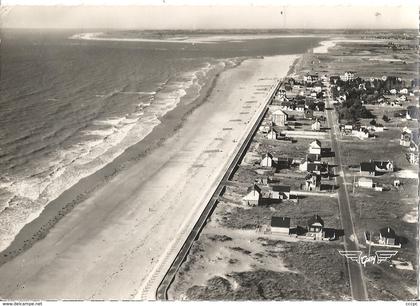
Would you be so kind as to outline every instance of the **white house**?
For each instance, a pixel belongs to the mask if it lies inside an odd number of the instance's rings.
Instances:
[[[362,177],[358,179],[358,186],[362,188],[373,188],[373,180],[369,178]]]
[[[279,109],[272,113],[272,121],[274,125],[279,126],[285,126],[288,118],[288,115],[283,111]]]
[[[273,165],[273,157],[270,153],[266,153],[263,157],[260,163],[260,166],[263,167],[267,167],[271,168]]]
[[[343,81],[349,81],[354,80],[356,76],[355,77],[355,72],[350,71],[346,71],[343,75],[340,75],[340,79]]]
[[[397,245],[396,241],[397,237],[395,232],[392,228],[388,227],[380,229],[379,234],[379,244],[393,246]]]
[[[271,221],[271,232],[274,233],[289,234],[290,226],[290,218],[286,217],[280,217],[272,216]]]
[[[276,131],[273,129],[271,129],[270,132],[267,133],[267,139],[274,140],[276,140],[278,135]]]
[[[388,92],[391,92],[389,93],[394,95],[398,92],[397,91],[396,89],[392,89]]]
[[[400,90],[399,93],[402,94],[408,94],[408,89],[406,88],[404,88]]]
[[[309,153],[312,154],[316,154],[320,155],[321,153],[321,142],[317,139],[310,143],[309,148]]]
[[[319,121],[317,120],[311,125],[311,129],[314,131],[320,131],[321,127],[321,125]]]
[[[254,184],[254,185],[248,188],[247,193],[248,191],[247,195],[242,198],[242,202],[244,205],[253,206],[257,206],[260,204],[261,198],[261,190],[258,186]]]

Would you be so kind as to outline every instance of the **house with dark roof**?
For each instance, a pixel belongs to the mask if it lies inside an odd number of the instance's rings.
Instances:
[[[395,232],[392,228],[388,227],[386,227],[379,230],[379,244],[387,245],[392,246],[396,245],[397,237],[397,236]]]
[[[242,204],[250,206],[257,206],[260,204],[262,196],[261,190],[262,189],[255,184],[252,186],[251,186],[247,189],[247,193],[242,199]]]
[[[272,154],[268,152],[269,153],[264,154],[260,163],[260,166],[263,167],[273,167],[274,165],[273,156]]]
[[[305,177],[305,184],[304,189],[308,191],[319,191],[321,188],[321,176],[317,174],[311,173]]]
[[[378,175],[382,173],[393,172],[394,170],[393,162],[389,160],[387,161],[376,161],[372,160],[368,162],[364,162],[360,163],[360,174],[363,176],[374,176]]]
[[[269,185],[269,197],[273,199],[290,199],[290,194],[291,188],[290,186],[282,185]]]
[[[323,234],[324,222],[320,216],[318,215],[313,215],[307,222],[307,227],[308,233],[307,231],[307,236],[313,237],[316,240],[321,239],[323,238]]]
[[[290,228],[290,218],[286,217],[271,216],[271,232],[274,233],[289,234]]]
[[[361,162],[360,165],[360,174],[363,176],[375,176],[376,174],[375,167],[374,163],[370,162]]]

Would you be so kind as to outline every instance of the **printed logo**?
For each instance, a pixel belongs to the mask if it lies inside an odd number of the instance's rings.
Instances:
[[[339,251],[339,253],[352,261],[357,262],[358,264],[362,264],[365,268],[367,263],[378,264],[382,262],[386,261],[397,254],[398,252],[399,251],[387,250],[381,250],[375,252],[375,255],[371,256],[362,255],[362,251]]]

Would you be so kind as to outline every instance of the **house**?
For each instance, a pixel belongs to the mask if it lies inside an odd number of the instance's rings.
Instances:
[[[269,167],[269,168],[273,167],[274,161],[273,163],[273,158],[272,154],[268,153],[264,154],[260,163],[260,166],[263,167]]]
[[[290,166],[292,162],[292,160],[288,158],[285,158],[279,157],[276,162],[276,168],[279,170],[283,169],[287,169],[291,167]]]
[[[321,127],[321,125],[319,121],[317,119],[311,126],[311,130],[316,131],[320,131]]]
[[[379,244],[392,246],[398,244],[396,243],[397,237],[395,231],[391,228],[390,227],[386,227],[379,230]]]
[[[304,117],[308,119],[312,119],[313,117],[313,110],[308,108],[306,109],[304,109]]]
[[[294,103],[289,101],[283,101],[282,103],[281,101],[280,108],[282,110],[286,110],[293,111],[294,109]]]
[[[323,234],[324,222],[318,215],[315,215],[308,220],[307,225],[307,231],[308,231],[306,235],[312,237],[316,240],[319,240],[323,238]]]
[[[305,108],[304,104],[297,104],[295,108],[296,111],[302,112],[306,109]]]
[[[361,162],[360,165],[360,174],[364,176],[375,176],[376,174],[375,167],[374,163],[370,162]]]
[[[387,161],[373,161],[375,165],[375,170],[378,172],[393,172],[394,170],[393,166],[393,162],[389,160]]]
[[[399,90],[400,95],[401,94],[405,94],[405,95],[409,93],[407,88],[403,88]]]
[[[319,191],[321,188],[321,176],[317,174],[311,173],[305,177],[305,185],[304,189],[308,191]]]
[[[350,71],[346,71],[343,75],[340,75],[340,79],[345,82],[354,80],[356,77],[355,72]]]
[[[369,189],[373,188],[374,184],[373,185],[373,180],[369,178],[366,178],[362,177],[358,179],[358,186],[362,188],[371,188]]]
[[[417,120],[418,118],[418,107],[416,106],[409,106],[407,107],[406,118],[408,120]]]
[[[278,136],[277,132],[273,129],[271,129],[270,132],[268,132],[266,136],[268,140],[269,139],[272,140],[276,140]]]
[[[286,217],[282,217],[272,216],[271,219],[271,232],[274,233],[289,234],[290,228],[290,218]]]
[[[288,118],[288,115],[283,111],[279,109],[272,113],[272,121],[274,125],[279,126],[285,126]]]
[[[337,82],[340,78],[339,76],[334,75],[330,77],[330,84],[336,84]]]
[[[269,188],[269,197],[273,199],[290,199],[290,192],[291,188],[290,186],[282,185],[270,185]]]
[[[244,205],[253,206],[257,206],[260,204],[261,198],[261,190],[258,186],[254,184],[254,185],[249,187],[247,190],[247,194],[246,196],[242,198],[242,202]]]
[[[407,101],[407,97],[404,95],[402,95],[396,98],[397,102],[406,102]],[[398,106],[398,105],[399,104],[395,105]]]
[[[408,155],[408,159],[410,163],[411,164],[415,165],[419,165],[419,154],[417,152],[413,153],[415,152],[409,152]]]
[[[393,167],[393,162],[388,160],[389,161],[374,161],[364,162],[360,163],[360,174],[363,176],[375,176],[379,174],[380,173],[393,172],[394,168]]]
[[[394,95],[398,92],[397,91],[396,89],[393,89],[389,90],[389,93],[393,95]]]
[[[282,89],[280,89],[277,94],[278,95],[276,95],[279,100],[282,101],[287,100],[286,94],[286,90]]]
[[[361,129],[352,130],[352,136],[353,136],[357,137],[362,140],[368,139],[370,135],[368,129],[364,128],[359,128]]]
[[[309,153],[312,154],[321,154],[321,142],[317,139],[310,143],[309,148]]]
[[[303,81],[306,83],[311,83],[309,84],[317,82],[319,78],[318,75],[319,74],[309,74],[309,73],[303,76]]]
[[[404,131],[401,134],[400,141],[400,145],[405,147],[409,147],[411,143],[411,135],[412,137],[411,133]]]

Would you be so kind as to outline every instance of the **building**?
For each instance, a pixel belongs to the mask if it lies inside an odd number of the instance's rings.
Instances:
[[[318,215],[315,215],[308,220],[307,225],[307,236],[313,237],[316,240],[320,240],[323,238],[323,234],[324,222]]]
[[[409,106],[407,107],[406,118],[408,120],[418,120],[418,107],[416,106]]]
[[[258,186],[254,184],[254,185],[248,188],[247,190],[247,194],[246,196],[242,198],[242,202],[244,205],[253,206],[257,206],[260,204],[261,200],[261,190]]]
[[[375,167],[374,163],[370,162],[363,162],[361,163],[360,164],[360,174],[364,176],[375,176],[376,174]]]
[[[320,141],[316,139],[316,140],[310,143],[309,148],[309,153],[312,154],[316,154],[320,155],[321,153],[321,143]]]
[[[274,125],[279,126],[285,126],[288,118],[288,115],[283,111],[279,109],[272,113],[272,121]]]
[[[318,174],[319,175],[324,174],[328,174],[329,173],[328,164],[317,161],[313,162],[306,160],[305,162],[299,165],[299,170],[303,172],[306,171],[310,173]]]
[[[369,130],[365,128],[359,128],[361,129],[356,129],[351,131],[352,136],[353,136],[357,137],[362,140],[368,139],[370,136]]]
[[[266,134],[267,139],[274,140],[276,140],[278,136],[277,132],[273,129],[271,129],[267,134],[267,136]]]
[[[271,219],[271,232],[274,233],[289,234],[290,228],[290,218],[286,217],[282,217],[272,216]]]
[[[313,110],[308,108],[307,107],[304,111],[304,117],[307,119],[312,119],[313,117]]]
[[[389,227],[384,228],[380,229],[379,234],[379,244],[386,245],[390,245],[392,246],[398,244],[396,243],[397,237],[395,231],[391,228]]]
[[[366,178],[362,177],[358,179],[358,186],[362,188],[371,188],[369,189],[373,188],[374,184],[373,185],[373,180],[369,178]]]
[[[307,83],[311,84],[316,82],[320,79],[319,78],[318,74],[309,74],[309,73],[303,76],[303,80],[306,84]]]
[[[291,167],[290,166],[292,162],[292,160],[288,158],[283,157],[279,157],[276,162],[276,168],[279,170],[283,169],[287,169]]]
[[[389,161],[374,161],[364,162],[360,163],[360,174],[363,176],[375,176],[382,173],[393,172],[394,168],[393,167],[393,162],[388,160]]]
[[[270,185],[269,188],[269,197],[273,199],[281,199],[283,200],[290,199],[290,192],[291,188],[290,186],[282,185]]]
[[[405,147],[409,147],[411,143],[411,133],[404,131],[401,134],[400,141],[400,145]]]
[[[311,173],[305,177],[305,184],[304,189],[308,191],[320,191],[321,189],[321,176],[317,174]]]
[[[350,71],[346,71],[343,75],[340,75],[340,79],[345,82],[354,80],[356,77],[356,76],[355,72]]]
[[[269,167],[269,168],[273,167],[274,161],[273,163],[273,158],[272,154],[268,153],[264,154],[260,163],[260,166],[263,167]]]

